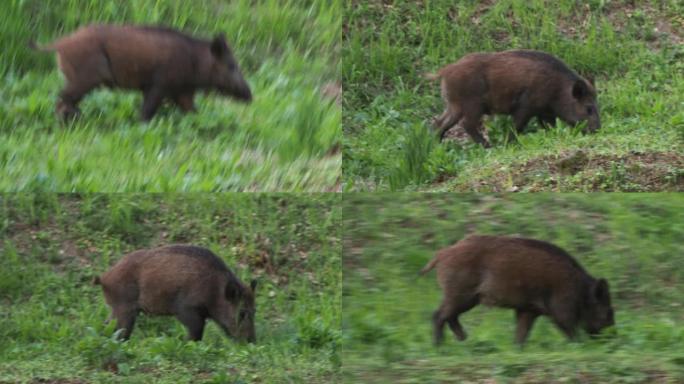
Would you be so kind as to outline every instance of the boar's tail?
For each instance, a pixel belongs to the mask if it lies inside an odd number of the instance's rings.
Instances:
[[[430,271],[435,267],[439,260],[439,255],[437,255],[419,272],[420,275],[424,275]]]
[[[441,78],[441,75],[438,73],[424,73],[423,76],[426,80],[428,80],[432,81],[437,80]]]

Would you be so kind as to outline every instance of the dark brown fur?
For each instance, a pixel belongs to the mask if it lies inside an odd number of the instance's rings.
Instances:
[[[60,94],[56,110],[64,119],[79,114],[78,103],[92,89],[103,86],[142,90],[144,98],[141,115],[144,121],[151,119],[163,101],[168,98],[186,112],[195,110],[193,98],[197,90],[215,90],[247,102],[251,101],[251,92],[226,41],[221,35],[210,41],[197,39],[168,28],[155,27],[92,25],[81,29],[50,44],[40,47],[31,42],[32,47],[44,51],[56,51],[58,64],[66,80],[66,85]]]
[[[541,315],[549,316],[556,325],[571,339],[575,338],[577,326],[582,326],[589,334],[594,335],[604,328],[614,323],[608,284],[605,279],[596,279],[589,275],[574,258],[557,246],[539,240],[500,236],[469,236],[450,247],[440,250],[435,257],[420,273],[426,273],[436,267],[438,281],[443,291],[443,302],[433,317],[435,344],[443,341],[443,328],[446,322],[459,340],[464,340],[466,335],[458,319],[460,315],[481,303],[488,305],[515,309],[517,323],[516,342],[523,345],[536,318]]]
[[[434,118],[433,123],[438,130],[442,141],[447,131],[459,122],[474,141],[486,147],[491,146],[479,131],[482,116],[488,114],[512,115],[517,133],[521,133],[531,118],[536,117],[542,126],[554,125],[556,117],[572,125],[587,120],[587,129],[592,132],[600,129],[600,120],[595,88],[592,83],[567,67],[561,60],[547,53],[529,50],[512,50],[494,53],[474,53],[466,55],[457,62],[446,66],[439,70],[437,75],[428,75],[428,79],[441,79],[441,93],[446,105],[445,111],[441,115]]]
[[[200,247],[185,245],[173,245],[147,250],[139,250],[126,255],[107,272],[100,277],[94,279],[94,283],[101,284],[107,304],[112,308],[112,316],[117,322],[117,329],[123,329],[121,337],[128,340],[133,329],[138,312],[156,315],[174,315],[187,327],[190,340],[201,340],[206,319],[211,318],[230,336],[238,340],[255,341],[254,318],[255,311],[254,296],[256,281],[252,281],[249,287],[242,283],[226,266],[223,261],[210,251]]]

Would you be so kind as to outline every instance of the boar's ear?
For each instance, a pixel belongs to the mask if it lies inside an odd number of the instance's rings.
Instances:
[[[578,79],[574,84],[572,90],[572,94],[575,99],[580,100],[584,98],[588,93],[588,90],[586,85],[584,81],[580,79]]]
[[[211,46],[210,48],[213,55],[218,58],[222,57],[227,51],[228,49],[227,44],[223,35],[217,35],[212,41]]]
[[[593,294],[597,301],[601,303],[609,303],[610,300],[608,283],[605,279],[601,278],[595,284],[593,290]]]
[[[225,296],[229,301],[233,301],[238,300],[242,297],[242,288],[238,282],[233,279],[229,279],[226,285],[225,290]]]
[[[252,292],[254,292],[256,288],[257,284],[257,280],[256,279],[252,279],[254,280],[251,280],[250,285]]]

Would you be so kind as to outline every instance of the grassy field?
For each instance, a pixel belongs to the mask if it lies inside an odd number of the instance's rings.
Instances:
[[[676,0],[643,1],[603,0],[584,1],[562,0],[551,2],[541,0],[461,1],[438,0],[415,2],[354,0],[346,3],[342,42],[342,76],[345,89],[343,108],[343,190],[504,191],[641,191],[684,190],[684,24],[684,4]],[[507,50],[514,48],[538,49],[555,54],[579,73],[595,75],[603,129],[592,135],[582,135],[577,128],[563,124],[545,131],[532,122],[516,144],[505,144],[504,137],[512,125],[511,117],[499,116],[485,120],[485,126],[494,148],[485,150],[466,140],[448,140],[440,144],[431,130],[430,119],[444,110],[438,84],[424,79],[423,74],[434,72],[470,52]]]
[[[86,195],[27,194],[23,195],[0,195],[0,377],[0,383],[31,382],[68,384],[99,382],[141,383],[330,383],[338,380],[340,369],[341,251],[339,194],[321,194],[299,196],[288,194],[195,194],[161,195],[148,194]],[[125,253],[136,249],[180,242],[205,246],[217,253],[242,280],[257,278],[256,344],[244,345],[231,342],[213,322],[208,322],[202,342],[185,341],[186,329],[175,318],[140,316],[130,340],[121,343],[113,337],[113,323],[104,324],[109,312],[99,287],[91,285],[91,278],[104,272]]]
[[[346,194],[343,203],[343,378],[348,383],[448,383],[456,382],[507,383],[680,383],[684,381],[684,272],[684,197],[680,194],[551,194],[495,195],[455,194],[380,194]],[[441,299],[434,272],[420,278],[417,273],[433,256],[436,250],[454,243],[468,233],[516,234],[550,241],[566,249],[595,277],[604,277],[609,281],[616,317],[616,337],[604,340],[589,340],[586,336],[578,342],[568,342],[546,317],[538,320],[524,349],[520,350],[513,342],[515,328],[513,311],[479,306],[459,318],[470,337],[460,344],[445,330],[445,344],[439,348],[433,347],[431,317]]]
[[[0,23],[0,99],[0,191],[33,190],[95,192],[124,191],[324,191],[338,189],[341,175],[341,108],[332,97],[338,91],[341,19],[341,1],[303,0],[204,0],[200,1],[168,0],[105,0],[8,0],[3,2],[3,19]],[[99,90],[88,95],[81,104],[82,116],[73,123],[62,124],[54,113],[55,101],[64,81],[56,66],[54,55],[31,51],[26,44],[31,38],[45,44],[88,23],[110,23],[161,24],[177,28],[200,37],[209,38],[220,32],[225,33],[254,95],[253,104],[245,105],[214,95],[196,96],[197,114],[183,115],[176,107],[166,106],[148,125],[139,121],[141,92]]]

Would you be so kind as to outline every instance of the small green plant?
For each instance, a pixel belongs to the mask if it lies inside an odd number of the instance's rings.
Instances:
[[[80,353],[87,362],[93,366],[102,369],[111,370],[125,374],[129,372],[131,366],[127,363],[133,355],[127,351],[123,342],[119,340],[120,334],[123,330],[113,332],[114,328],[114,322],[107,329],[109,336],[99,335],[93,327],[87,327],[83,336],[76,346],[76,350]]]
[[[403,157],[400,158],[396,168],[389,177],[390,189],[395,190],[401,189],[412,183],[422,183],[431,179],[433,175],[431,174],[428,162],[430,155],[435,144],[435,140],[434,135],[429,132],[421,125],[414,125],[407,127],[408,133],[402,145],[403,151]]]
[[[334,345],[339,342],[339,331],[332,328],[330,324],[326,324],[321,318],[313,318],[315,319],[300,320],[298,324],[298,333],[295,338],[294,342],[308,348],[317,349]]]

